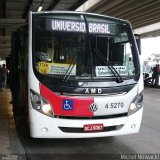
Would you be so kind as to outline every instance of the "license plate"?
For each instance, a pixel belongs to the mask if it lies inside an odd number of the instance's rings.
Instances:
[[[92,132],[99,131],[103,131],[103,124],[86,124],[83,126],[83,130],[86,132]]]

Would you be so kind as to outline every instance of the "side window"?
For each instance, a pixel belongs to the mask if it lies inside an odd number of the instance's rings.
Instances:
[[[131,47],[130,43],[127,43],[123,46],[125,47],[124,58],[125,56],[124,61],[124,65],[127,67],[128,75],[134,75],[135,74],[134,71],[134,66],[132,54]]]
[[[135,34],[134,37],[135,35],[135,41],[136,39],[137,46],[139,50],[139,54],[141,55],[141,40],[140,35]]]

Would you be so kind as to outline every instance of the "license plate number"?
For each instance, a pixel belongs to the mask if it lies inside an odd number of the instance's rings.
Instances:
[[[83,126],[83,130],[86,132],[92,132],[99,131],[103,131],[103,124],[86,124]]]

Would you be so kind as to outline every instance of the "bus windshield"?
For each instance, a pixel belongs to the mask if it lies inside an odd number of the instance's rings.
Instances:
[[[133,40],[131,35],[130,26],[122,21],[113,20],[106,17],[102,17],[90,15],[74,14],[75,15],[53,14],[45,16],[38,15],[34,15],[33,18],[33,66],[40,75],[54,78],[59,79],[103,79],[112,78],[116,76],[115,71],[117,72],[118,76],[129,79],[136,76],[137,70],[136,63],[136,59],[134,55],[136,50],[133,49]]]

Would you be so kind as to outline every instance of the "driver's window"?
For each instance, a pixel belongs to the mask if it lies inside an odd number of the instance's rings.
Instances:
[[[128,75],[134,75],[135,74],[134,71],[134,66],[132,53],[131,48],[131,44],[129,43],[125,43],[124,46],[124,56],[125,54],[124,58],[125,57],[124,61],[124,65],[126,65],[128,73]]]

